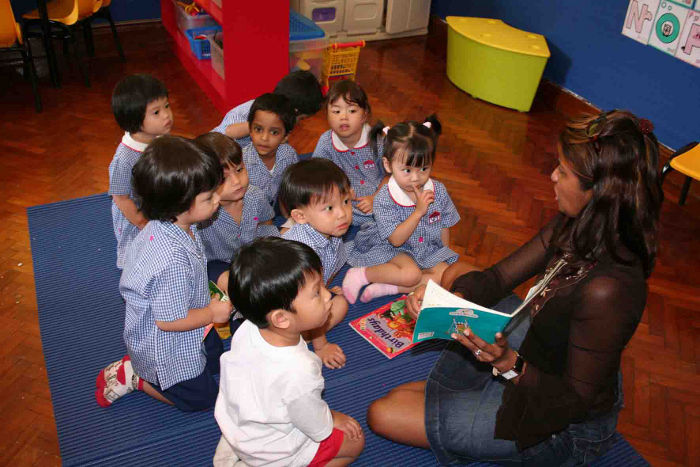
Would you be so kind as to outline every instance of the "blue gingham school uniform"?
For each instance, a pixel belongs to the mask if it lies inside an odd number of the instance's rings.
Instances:
[[[227,127],[232,124],[241,123],[248,123],[249,112],[254,100],[250,100],[233,108],[225,115],[221,123],[211,131],[224,134]],[[242,148],[252,143],[250,136],[235,139]]]
[[[430,206],[427,213],[422,217],[414,231],[401,247],[395,247],[389,243],[388,238],[402,222],[404,222],[415,209],[415,204],[391,176],[389,181],[374,198],[373,208],[375,221],[364,224],[356,236],[348,255],[348,263],[354,266],[372,266],[385,263],[401,252],[409,254],[421,269],[429,269],[441,262],[451,264],[457,261],[458,254],[442,244],[441,229],[453,226],[461,219],[443,183],[430,179],[424,186],[424,190],[434,190],[436,199]]]
[[[348,177],[357,197],[373,195],[377,189],[385,174],[382,162],[383,148],[383,141],[380,137],[377,143],[378,155],[374,154],[372,146],[369,141],[370,126],[365,124],[360,138],[354,148],[348,148],[332,130],[328,130],[321,136],[313,153],[313,157],[329,159],[341,168]],[[366,214],[357,208],[353,202],[353,225],[361,225],[366,222],[373,219],[372,214]]]
[[[321,260],[323,268],[323,279],[326,284],[342,267],[346,263],[347,257],[346,247],[341,238],[332,236],[327,238],[313,228],[309,223],[304,224],[296,224],[289,230],[282,235],[282,238],[301,242],[309,246],[317,253]]]
[[[243,149],[243,153],[242,157],[249,176],[250,184],[259,187],[265,194],[269,204],[274,205],[276,200],[284,170],[289,166],[297,162],[298,158],[296,151],[289,145],[285,143],[280,145],[277,149],[275,159],[275,165],[271,171],[265,166],[253,144],[251,143]]]
[[[138,208],[139,204],[132,187],[132,169],[146,148],[147,144],[135,141],[127,131],[122,139],[109,166],[109,195],[128,195]],[[127,248],[139,232],[138,227],[132,224],[123,214],[113,200],[111,209],[114,233],[117,240],[117,267],[121,269],[124,263],[124,258]]]
[[[200,375],[205,368],[206,358],[202,349],[204,327],[188,331],[166,332],[157,327],[155,321],[173,321],[187,317],[189,310],[207,306],[210,300],[206,270],[206,258],[199,234],[195,226],[190,227],[195,239],[172,222],[150,221],[134,240],[126,256],[120,284],[120,291],[126,303],[124,339],[135,372],[147,381],[156,384],[163,390]]]
[[[274,217],[273,209],[267,201],[265,194],[257,186],[249,185],[243,200],[243,208],[240,226],[222,205],[212,218],[199,224],[198,228],[204,245],[207,261],[217,260],[230,263],[233,255],[242,246],[252,242],[256,237],[275,236],[280,237],[279,230],[273,225],[258,225],[261,223],[270,220]]]

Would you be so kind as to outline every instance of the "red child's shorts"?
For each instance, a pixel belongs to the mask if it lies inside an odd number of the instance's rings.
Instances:
[[[321,442],[319,446],[316,454],[309,465],[309,467],[322,467],[336,457],[340,449],[344,439],[344,432],[336,428],[334,428],[330,436]]]

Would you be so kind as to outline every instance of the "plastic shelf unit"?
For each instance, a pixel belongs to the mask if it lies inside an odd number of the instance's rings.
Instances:
[[[198,60],[192,52],[188,41],[178,28],[172,0],[161,0],[161,13],[162,23],[174,40],[174,51],[185,68],[221,113],[225,113],[236,105],[266,92],[271,92],[280,78],[288,73],[289,59],[288,49],[289,39],[289,0],[226,1],[220,6],[212,0],[195,0],[197,4],[215,19],[224,32],[224,80],[212,67],[211,60]]]

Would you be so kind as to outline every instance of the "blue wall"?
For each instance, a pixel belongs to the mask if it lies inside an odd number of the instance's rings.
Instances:
[[[160,0],[112,0],[110,8],[114,21],[138,20],[151,19],[160,19]],[[26,12],[36,8],[36,0],[11,0],[12,7],[14,12],[17,17]]]
[[[432,13],[443,18],[447,16],[467,16],[497,18],[516,28],[543,34],[546,38],[552,55],[544,72],[544,77],[584,97],[601,109],[627,108],[639,116],[650,119],[655,125],[655,133],[660,141],[673,148],[677,148],[690,141],[700,139],[700,69],[650,47],[623,36],[621,32],[629,0],[582,1],[560,0],[530,0],[526,2],[511,0],[486,0],[474,1],[452,0],[432,0]]]

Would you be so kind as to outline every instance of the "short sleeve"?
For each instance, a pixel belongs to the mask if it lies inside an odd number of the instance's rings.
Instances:
[[[385,185],[377,196],[375,196],[373,204],[373,211],[379,234],[381,239],[386,240],[395,231],[397,227],[402,221],[398,215],[397,217],[397,208],[399,208],[389,195],[387,186]]]
[[[457,224],[460,220],[460,216],[449,194],[444,186],[441,186],[441,191],[443,191],[442,213],[441,217],[442,219],[441,223],[442,228],[448,228],[453,226]]]
[[[113,162],[112,169],[110,172],[109,195],[129,195],[132,190],[132,166],[119,157],[115,157]]]
[[[190,295],[192,288],[192,275],[189,268],[184,261],[175,261],[163,268],[161,272],[154,277],[149,292],[148,297],[155,321],[175,321],[187,317],[190,307]]]
[[[327,438],[331,433],[333,429],[333,420],[331,411],[327,404],[321,397],[321,388],[310,393],[304,394],[288,403],[287,408],[290,419],[293,425],[307,436],[316,442],[320,442]]]
[[[330,130],[325,133],[320,137],[314,150],[312,156],[314,158],[322,158],[332,160],[332,157],[328,149],[329,147],[329,139],[328,135],[330,135]]]

